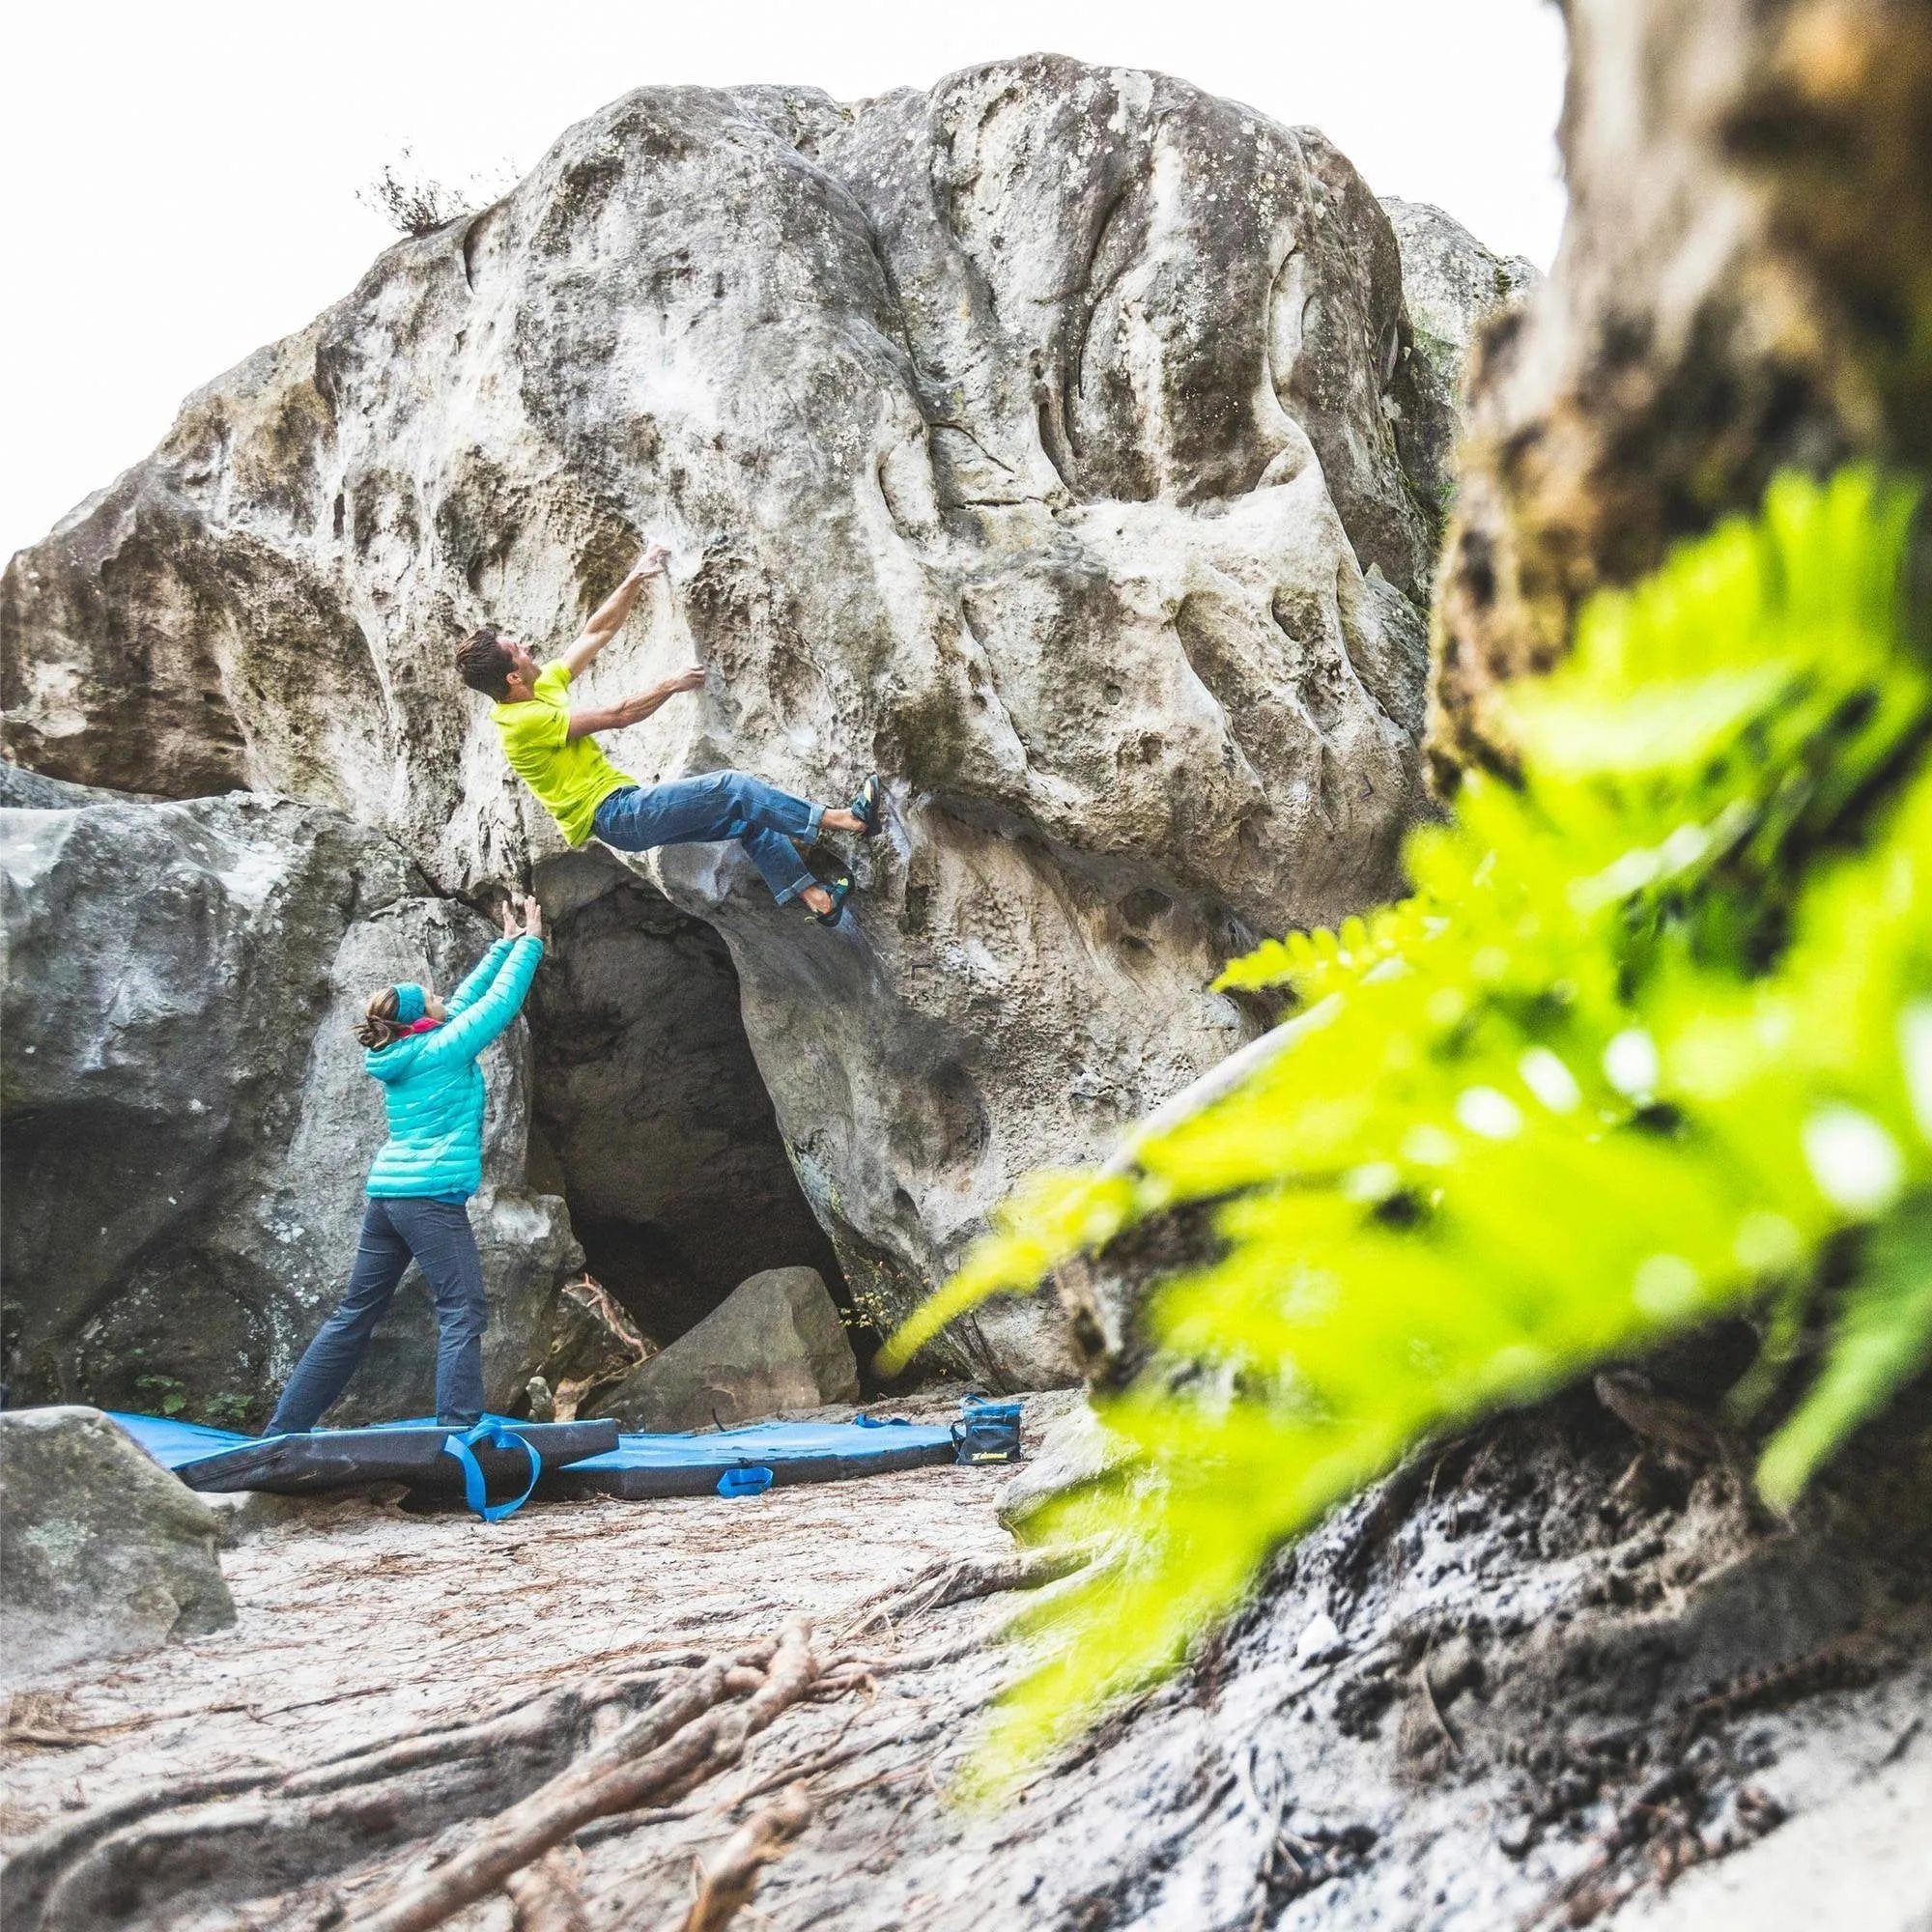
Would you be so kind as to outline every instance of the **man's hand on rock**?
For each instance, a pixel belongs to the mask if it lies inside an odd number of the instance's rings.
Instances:
[[[623,699],[607,708],[580,710],[571,714],[572,736],[633,725],[652,716],[673,696],[700,688],[708,674],[703,665],[695,665],[662,681],[645,692]]]
[[[668,547],[661,543],[654,542],[647,549],[630,573],[631,581],[640,584],[652,578],[663,574],[670,554]]]

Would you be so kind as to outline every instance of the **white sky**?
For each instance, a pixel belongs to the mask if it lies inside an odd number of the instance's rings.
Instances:
[[[407,143],[423,172],[447,181],[531,165],[566,126],[638,84],[788,81],[856,99],[992,58],[1040,50],[1171,71],[1290,123],[1321,126],[1379,191],[1440,204],[1492,247],[1549,265],[1564,211],[1552,141],[1562,84],[1562,25],[1549,0],[1263,0],[1239,7],[1196,0],[973,0],[957,9],[912,0],[703,0],[671,8],[601,0],[346,0],[296,6],[285,0],[109,0],[16,9],[0,64],[0,211],[13,270],[0,310],[0,557],[42,536],[55,520],[158,441],[184,395],[342,296],[393,235],[355,195]]]

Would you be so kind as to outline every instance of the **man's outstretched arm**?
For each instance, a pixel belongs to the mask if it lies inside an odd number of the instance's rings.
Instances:
[[[662,574],[669,554],[666,546],[653,543],[617,587],[588,619],[582,633],[561,656],[573,681],[592,663],[599,652],[622,629],[645,582]]]
[[[606,707],[573,710],[569,717],[567,736],[573,740],[585,735],[635,724],[650,716],[674,695],[701,687],[706,674],[704,666],[693,666],[656,685],[646,692]]]

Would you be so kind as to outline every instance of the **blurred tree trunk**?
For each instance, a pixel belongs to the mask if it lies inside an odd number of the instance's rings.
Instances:
[[[1773,471],[1789,465],[1819,470],[1854,455],[1922,467],[1932,458],[1932,6],[1910,0],[1569,0],[1570,69],[1560,138],[1572,201],[1553,274],[1525,307],[1500,318],[1479,342],[1457,504],[1437,582],[1433,751],[1437,785],[1448,790],[1467,760],[1507,769],[1511,757],[1492,712],[1495,686],[1556,661],[1583,598],[1650,571],[1671,543],[1755,500]]]

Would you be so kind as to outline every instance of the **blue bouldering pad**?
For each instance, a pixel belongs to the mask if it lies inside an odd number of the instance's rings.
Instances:
[[[445,1447],[453,1435],[469,1442],[469,1434],[425,1418],[360,1428],[256,1437],[163,1417],[110,1412],[110,1417],[149,1455],[193,1489],[207,1492],[256,1491],[297,1494],[383,1482],[401,1483],[423,1492],[465,1494],[467,1464]],[[481,1476],[493,1490],[524,1490],[531,1480],[531,1452],[545,1471],[618,1446],[618,1425],[607,1419],[546,1425],[495,1417],[502,1441],[476,1440],[468,1444]]]
[[[631,1500],[716,1493],[729,1471],[769,1469],[773,1486],[852,1479],[913,1467],[954,1463],[956,1450],[951,1426],[856,1420],[848,1423],[772,1422],[713,1433],[683,1435],[623,1434],[614,1448],[544,1473],[538,1484],[538,1496],[581,1496],[599,1493]]]

